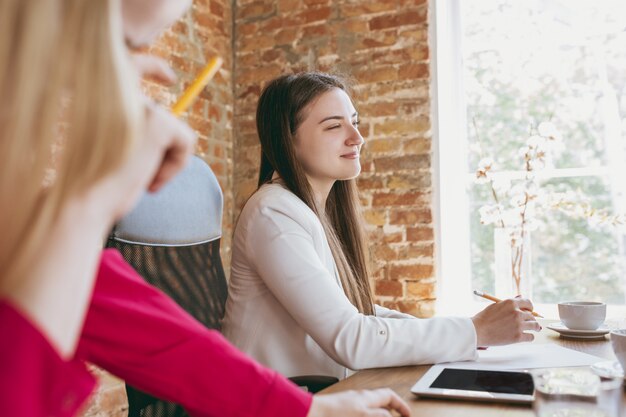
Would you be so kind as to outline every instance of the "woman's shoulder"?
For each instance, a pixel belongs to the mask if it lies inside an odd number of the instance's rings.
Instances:
[[[262,185],[249,199],[244,206],[240,217],[240,221],[244,219],[257,219],[260,217],[266,217],[285,216],[293,219],[299,222],[304,222],[313,221],[318,222],[319,220],[312,210],[298,197],[283,185],[276,182]]]

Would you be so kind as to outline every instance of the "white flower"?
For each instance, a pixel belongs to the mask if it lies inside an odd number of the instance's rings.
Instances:
[[[477,170],[475,174],[476,175],[475,182],[478,184],[486,183],[491,181],[491,173],[493,166],[493,160],[490,158],[482,158],[479,162]]]
[[[485,224],[486,225],[500,223],[501,221],[501,215],[502,207],[499,205],[496,204],[492,205],[485,205],[479,208],[480,220],[481,224]]]
[[[543,136],[537,135],[532,135],[526,140],[526,144],[529,148],[534,149],[545,144],[546,140]]]
[[[553,140],[560,141],[561,137],[560,133],[554,124],[550,122],[541,122],[537,128],[538,134],[546,138],[549,138]]]
[[[541,170],[545,168],[546,167],[546,163],[545,159],[541,158],[533,158],[528,161],[528,169],[536,171],[537,170]]]

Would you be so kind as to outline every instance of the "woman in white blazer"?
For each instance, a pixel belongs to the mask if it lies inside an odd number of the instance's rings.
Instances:
[[[269,83],[260,97],[257,112],[257,127],[262,147],[262,157],[258,189],[246,203],[235,229],[232,251],[232,269],[223,331],[225,335],[240,349],[262,363],[288,376],[307,375],[326,375],[344,379],[350,370],[475,359],[477,346],[497,345],[532,340],[534,336],[525,331],[541,329],[531,313],[532,304],[526,299],[514,299],[492,304],[472,318],[444,317],[422,319],[374,305],[367,272],[366,248],[355,179],[360,172],[359,154],[363,141],[358,129],[358,116],[342,80],[337,77],[320,73],[302,73],[280,77]]]

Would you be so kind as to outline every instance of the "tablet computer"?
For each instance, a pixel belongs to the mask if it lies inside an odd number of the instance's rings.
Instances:
[[[451,368],[443,365],[433,365],[412,388],[411,392],[420,396],[451,398],[484,401],[490,401],[525,404],[531,404],[534,398],[534,386],[531,374],[527,372],[517,371],[484,370]]]

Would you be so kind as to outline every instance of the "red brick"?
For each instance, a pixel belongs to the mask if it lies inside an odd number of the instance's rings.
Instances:
[[[379,280],[375,282],[375,293],[380,296],[403,297],[403,288],[402,283],[398,281],[384,280]]]
[[[211,1],[210,4],[210,9],[212,14],[220,18],[224,18],[224,6],[217,1]]]
[[[307,26],[302,29],[302,38],[307,39],[307,38],[316,37],[327,36],[332,35],[334,31],[332,26],[327,24],[323,23],[318,25]]]
[[[386,210],[382,210],[366,210],[363,212],[363,216],[366,222],[370,225],[378,226],[382,226],[386,224]]]
[[[389,190],[423,190],[429,188],[431,184],[431,177],[429,172],[419,172],[418,169],[404,173],[395,173],[387,177],[386,185]]]
[[[399,156],[379,158],[375,159],[374,164],[376,172],[395,172],[401,170],[409,170],[426,169],[430,168],[430,155],[407,155],[405,156]]]
[[[216,163],[211,163],[210,166],[212,170],[216,176],[220,176],[224,174],[225,168],[224,164],[221,162],[214,162]]]
[[[436,299],[436,290],[435,286],[433,282],[411,281],[406,281],[407,298],[415,299],[419,300]]]
[[[356,49],[371,49],[375,48],[386,47],[394,45],[397,41],[397,37],[395,34],[391,34],[383,37],[375,38],[365,38],[360,41],[361,44],[356,47]]]
[[[355,78],[357,79],[360,84],[374,83],[378,83],[397,79],[397,69],[388,65],[387,67],[377,68],[372,68],[370,69],[366,68],[361,70],[355,74]]]
[[[403,141],[403,149],[405,153],[416,154],[429,154],[431,150],[431,146],[432,142],[430,138],[417,138],[415,139],[411,139]]]
[[[362,160],[365,158],[361,158],[361,171],[362,173],[373,172],[374,170],[374,166],[373,161],[369,160]]]
[[[358,1],[360,2],[346,2],[340,5],[340,11],[341,17],[359,17],[382,12],[395,10],[397,6],[394,2],[390,1],[368,2]]]
[[[430,241],[434,240],[434,233],[432,228],[428,227],[421,227],[417,228],[407,228],[407,241],[418,242],[426,241]]]
[[[274,39],[275,45],[287,44],[291,44],[297,40],[299,32],[297,28],[287,28],[280,30],[274,35]]]
[[[373,154],[398,153],[401,151],[403,146],[401,140],[398,138],[388,138],[382,139],[370,140],[366,142],[367,151]]]
[[[390,193],[391,192],[381,192],[373,194],[372,206],[377,207],[416,205],[424,202],[424,194],[420,192]]]
[[[427,16],[427,10],[419,10],[417,11],[407,11],[402,13],[388,14],[371,19],[369,25],[371,30],[378,30],[402,26],[413,25],[426,22]]]
[[[358,179],[358,186],[360,190],[374,189],[378,189],[383,188],[383,178],[379,176],[375,175],[361,175]]]
[[[401,210],[395,209],[390,212],[389,223],[393,225],[410,225],[423,224],[430,225],[432,222],[432,214],[430,209],[421,209]]]
[[[382,123],[374,125],[374,135],[388,135],[392,134],[397,135],[413,135],[426,132],[430,130],[430,119],[426,116],[416,116],[418,117],[402,118],[391,118]]]
[[[276,12],[274,3],[272,2],[257,1],[251,3],[242,5],[237,8],[237,19],[248,19],[264,17],[270,16]]]
[[[398,76],[402,79],[427,79],[429,76],[429,65],[426,63],[411,63],[400,66],[398,72]]]
[[[383,245],[376,245],[371,248],[372,252],[372,256],[374,260],[384,262],[398,260],[398,253],[389,245],[381,244]]]
[[[362,103],[358,104],[358,110],[361,116],[368,117],[376,117],[397,115],[400,111],[401,102],[395,100],[391,100],[387,101],[383,101]]]
[[[298,17],[275,16],[261,22],[260,30],[265,32],[287,27],[299,25],[303,23],[302,18]]]
[[[238,77],[238,81],[245,84],[250,83],[259,79],[266,79],[270,80],[276,77],[282,73],[280,66],[274,63],[265,66],[254,68],[250,68],[240,71]]]
[[[391,233],[385,233],[382,239],[383,243],[398,243],[402,241],[403,237],[401,232],[395,232]]]
[[[306,10],[298,14],[296,18],[301,19],[306,23],[310,23],[318,21],[323,21],[328,19],[331,15],[331,7],[320,7],[318,8],[314,8]]]
[[[238,44],[238,50],[243,52],[250,51],[254,51],[269,48],[275,45],[273,36],[269,34],[260,34],[256,34],[241,38]]]
[[[277,3],[281,18],[282,17],[287,14],[302,8],[302,0],[278,0]]]
[[[255,22],[251,22],[243,23],[244,22],[237,24],[237,32],[239,37],[243,37],[252,35],[258,32],[258,24]]]
[[[425,43],[420,47],[427,47],[426,43],[428,39],[428,28],[425,24],[424,26],[416,28],[407,29],[403,28],[403,29],[399,31],[399,40],[411,43],[413,46],[417,43]]]
[[[415,280],[429,278],[433,278],[433,266],[425,264],[410,264],[406,265],[400,264],[391,264],[389,270],[389,275],[390,279],[394,280],[407,279],[411,279]]]
[[[434,255],[434,243],[428,243],[426,244],[411,244],[403,246],[398,250],[398,255],[399,259],[433,259]]]
[[[411,315],[421,318],[426,318],[434,316],[434,302],[429,300],[428,301],[410,300],[402,300],[397,303],[398,310]]]
[[[347,33],[352,34],[356,34],[365,33],[369,31],[369,26],[367,22],[363,20],[348,20],[342,22],[342,26]]]
[[[217,145],[216,147],[215,145],[213,152],[213,156],[219,159],[223,159],[225,156],[224,147],[221,145]]]

